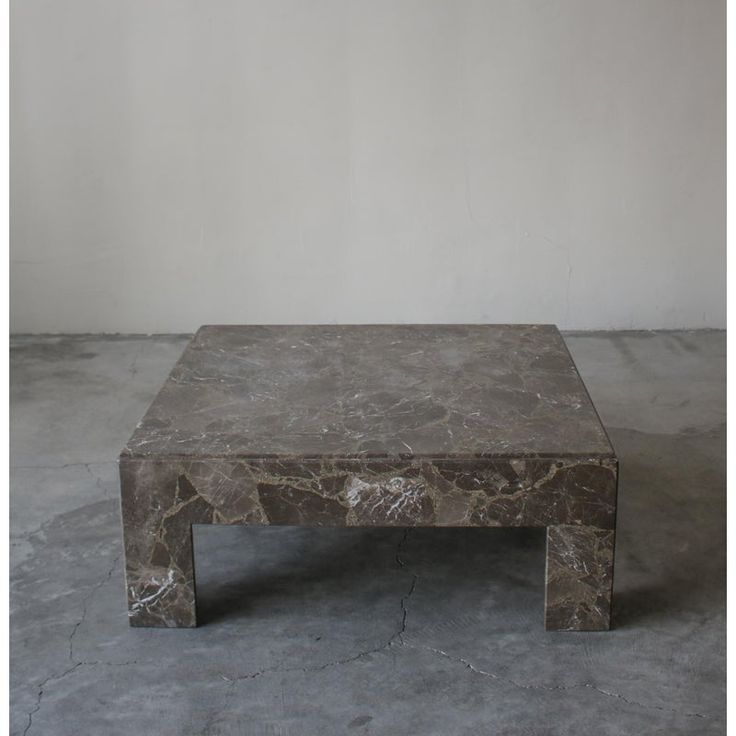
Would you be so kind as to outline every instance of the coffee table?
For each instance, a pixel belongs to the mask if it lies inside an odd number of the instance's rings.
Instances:
[[[610,626],[618,464],[615,453],[557,328],[552,325],[359,325],[351,326],[204,326],[194,336],[119,458],[129,620],[132,626],[192,627],[197,624],[192,524],[417,527],[547,527],[545,622],[547,630],[603,630]]]

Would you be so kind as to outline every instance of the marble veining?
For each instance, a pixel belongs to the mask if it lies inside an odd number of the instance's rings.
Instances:
[[[196,605],[192,539],[192,524],[259,524],[329,526],[540,526],[548,529],[545,625],[554,630],[604,629],[609,627],[618,461],[557,328],[547,325],[404,326],[204,327],[199,330],[120,456],[120,473],[130,622],[142,626],[196,626]]]
[[[558,330],[552,325],[356,325],[350,326],[220,326],[200,328],[125,448],[124,454],[135,456],[167,455],[337,457],[410,457],[613,455],[612,448]]]

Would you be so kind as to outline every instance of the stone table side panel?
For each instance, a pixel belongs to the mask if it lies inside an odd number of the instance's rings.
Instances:
[[[540,526],[547,527],[576,526],[611,531],[615,525],[617,464],[614,458],[423,460],[231,460],[151,459],[122,456],[120,460],[122,514],[126,557],[126,576],[131,624],[145,626],[196,626],[192,524],[234,524],[340,526]]]

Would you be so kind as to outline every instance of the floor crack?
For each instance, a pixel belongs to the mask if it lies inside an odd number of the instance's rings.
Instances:
[[[108,490],[105,486],[104,488],[101,477],[92,471],[91,467],[92,463],[82,463],[85,469],[95,482],[95,487],[102,492],[105,498],[109,498]]]
[[[654,709],[665,712],[668,712],[687,717],[694,717],[708,720],[710,716],[696,712],[682,711],[652,704],[648,704],[637,701],[631,700],[618,693],[608,691],[588,683],[578,686],[589,688],[605,696],[623,700],[628,704],[644,708]]]
[[[28,720],[25,728],[23,732],[23,736],[26,736],[32,725],[33,721],[33,717],[40,709],[44,693],[44,689],[49,682],[56,680],[60,680],[84,664],[82,662],[78,662],[57,675],[51,675],[43,680],[39,685],[35,704],[32,710],[27,714]]]
[[[628,704],[639,707],[674,713],[682,716],[709,719],[708,715],[695,712],[686,712],[631,700],[620,694],[600,688],[590,683],[550,686],[538,684],[525,684],[511,678],[506,678],[494,673],[481,669],[465,658],[452,655],[443,650],[425,645],[411,645],[401,644],[409,648],[419,649],[433,653],[456,663],[461,664],[475,674],[508,684],[516,688],[528,690],[559,691],[578,689],[589,689],[602,695],[619,699]]]
[[[74,660],[73,651],[74,638],[79,628],[85,621],[87,614],[89,601],[106,582],[109,581],[118,564],[122,553],[119,553],[115,558],[110,568],[106,574],[87,594],[82,601],[82,613],[80,619],[74,625],[69,637],[69,661]]]
[[[407,542],[411,528],[407,528],[403,530],[403,535],[398,544],[395,556],[396,563],[402,568],[405,567],[405,564],[401,557],[401,554]]]
[[[375,654],[395,646],[405,646],[403,636],[406,630],[408,614],[406,603],[414,593],[418,579],[418,575],[412,573],[412,580],[407,593],[400,600],[402,615],[399,629],[383,644],[348,657],[327,662],[318,666],[286,668],[279,667],[267,668],[251,673],[230,677],[220,673],[221,679],[232,684],[242,681],[257,678],[267,674],[276,673],[301,672],[305,673],[322,671],[331,667],[338,666],[351,663],[371,654]],[[397,546],[395,557],[396,562],[401,569],[407,567],[401,556],[407,542],[411,528],[406,528]]]
[[[108,666],[126,666],[139,664],[139,660],[132,660],[121,662],[115,662],[100,660],[83,660],[75,663],[60,673],[55,675],[51,675],[44,679],[38,686],[38,690],[34,707],[28,712],[27,716],[28,720],[23,732],[22,736],[27,736],[28,733],[33,723],[33,717],[40,709],[47,684],[53,681],[58,681],[64,678],[81,667]]]
[[[233,684],[241,681],[253,679],[269,674],[276,673],[285,673],[300,672],[304,673],[319,672],[332,667],[351,663],[371,654],[380,652],[394,645],[392,636],[392,640],[374,648],[362,651],[352,656],[327,662],[320,665],[309,667],[301,667],[285,668],[279,667],[267,668],[251,673],[230,677],[220,673],[220,677],[225,681]]]
[[[406,603],[414,592],[418,578],[417,574],[413,574],[411,585],[406,595],[402,597],[400,603],[402,611],[402,617],[401,628],[393,638],[397,638],[403,647],[404,641],[403,636],[406,631],[408,614]]]
[[[408,615],[408,611],[406,603],[413,594],[415,590],[418,579],[418,575],[412,573],[412,579],[410,587],[407,593],[401,598],[400,603],[402,614],[401,626],[398,632],[389,641],[390,645],[395,639],[399,640],[400,645],[404,644],[403,636],[406,630]],[[406,528],[401,539],[398,544],[395,556],[396,563],[402,568],[406,567],[404,560],[402,558],[402,553],[408,541],[411,528]]]

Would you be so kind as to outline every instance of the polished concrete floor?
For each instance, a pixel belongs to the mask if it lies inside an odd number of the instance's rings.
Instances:
[[[545,633],[542,628],[544,539],[542,530],[388,530],[196,527],[195,536],[202,627],[195,630],[130,629],[126,621],[115,457],[184,346],[184,337],[13,337],[11,359],[11,734],[125,736],[372,734],[422,735],[717,734],[725,733],[725,333],[704,331],[665,333],[587,333],[567,336],[569,344],[621,460],[619,523],[613,631],[605,633]]]

